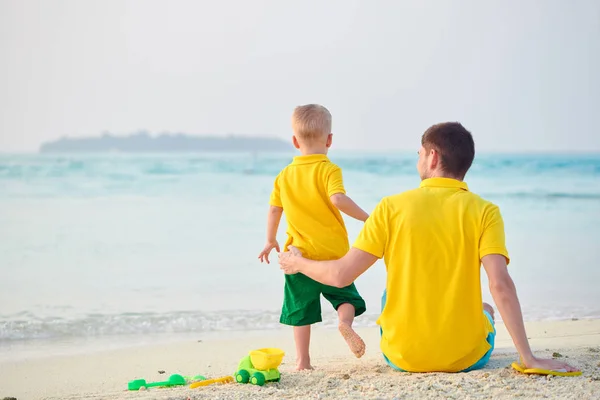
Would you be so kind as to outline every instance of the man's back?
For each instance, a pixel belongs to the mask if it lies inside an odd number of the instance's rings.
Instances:
[[[291,244],[298,248],[307,258],[318,260],[326,260],[339,258],[347,252],[349,248],[347,233],[343,219],[339,211],[331,202],[330,197],[336,193],[345,193],[340,167],[330,162],[326,155],[315,154],[295,157],[292,163],[282,170],[276,179],[273,192],[271,196],[270,204],[284,209],[288,226],[287,232],[288,238],[284,248]]]
[[[388,274],[387,299],[379,321],[383,331],[382,350],[395,365],[409,371],[457,371],[467,368],[483,356],[490,347],[485,340],[490,326],[483,314],[480,281],[480,258],[491,253],[508,255],[504,246],[503,223],[497,207],[469,191],[465,182],[443,178],[431,178],[423,181],[420,188],[384,199],[373,213],[356,243],[355,247],[385,259]],[[383,236],[378,232],[386,232]]]

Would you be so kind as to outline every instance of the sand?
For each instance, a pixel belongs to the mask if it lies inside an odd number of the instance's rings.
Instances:
[[[313,332],[312,354],[315,371],[294,373],[294,348],[290,330],[283,330],[203,337],[176,343],[133,347],[85,354],[53,356],[14,360],[0,360],[0,400],[9,395],[20,400],[57,399],[174,399],[419,399],[506,399],[516,397],[527,399],[545,398],[568,399],[600,399],[600,319],[528,323],[527,328],[533,348],[543,357],[558,353],[583,371],[583,376],[569,378],[526,376],[515,372],[508,366],[518,357],[503,324],[498,324],[497,349],[486,369],[469,373],[449,374],[413,374],[393,372],[380,357],[377,328],[359,329],[368,349],[361,359],[354,358],[337,330],[316,327]],[[249,350],[261,347],[279,347],[286,351],[281,382],[260,387],[235,383],[192,389],[185,387],[130,392],[125,389],[130,379],[162,380],[174,373],[189,375],[201,374],[211,377],[233,374],[238,362]]]

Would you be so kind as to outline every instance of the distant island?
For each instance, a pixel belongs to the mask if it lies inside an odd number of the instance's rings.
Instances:
[[[209,152],[278,152],[293,150],[290,143],[277,138],[261,137],[239,136],[230,135],[226,136],[197,136],[178,133],[174,134],[164,134],[153,136],[143,131],[129,136],[115,136],[107,132],[100,137],[78,138],[64,138],[42,144],[40,148],[40,153],[102,153],[112,152],[135,153]]]

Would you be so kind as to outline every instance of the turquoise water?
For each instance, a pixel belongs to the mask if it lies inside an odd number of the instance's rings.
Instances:
[[[256,258],[263,245],[266,208],[273,178],[291,159],[291,154],[256,155],[231,154],[227,155],[106,155],[98,156],[0,155],[0,346],[39,341],[162,335],[277,328],[284,279],[276,264],[260,264]],[[600,254],[600,155],[479,155],[467,179],[470,189],[500,205],[506,224],[507,242],[512,259],[511,268],[527,320],[600,317],[600,268],[596,267]],[[334,151],[330,157],[343,168],[347,191],[364,209],[371,210],[382,197],[417,186],[419,182],[415,168],[416,154],[383,154],[361,155]],[[368,312],[356,322],[362,325],[374,325],[385,278],[384,266],[380,261],[356,282],[367,302]],[[347,219],[351,241],[356,236],[362,224]],[[328,305],[324,305],[325,326],[336,321]],[[484,298],[490,299],[484,277]]]

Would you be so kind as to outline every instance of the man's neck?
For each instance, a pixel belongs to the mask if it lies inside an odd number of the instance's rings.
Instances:
[[[424,179],[437,178],[442,178],[451,179],[463,182],[463,178],[459,178],[454,176],[449,175],[442,171],[432,171],[429,176],[428,176]]]

